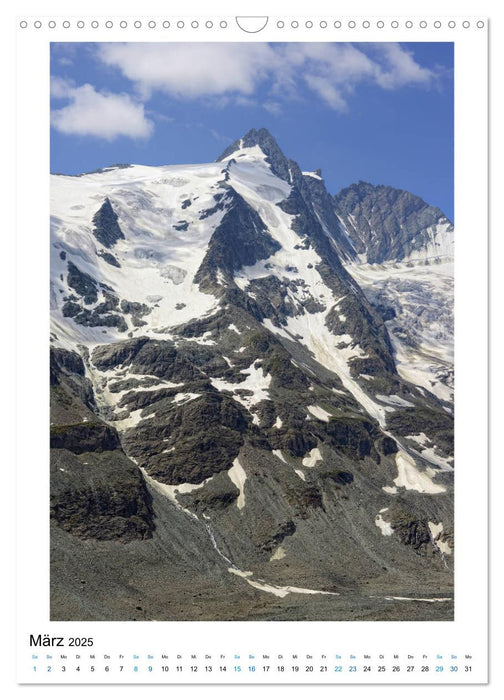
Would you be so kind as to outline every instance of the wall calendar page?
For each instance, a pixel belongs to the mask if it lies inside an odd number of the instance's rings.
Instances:
[[[183,12],[183,8],[90,15],[81,7],[65,14],[22,14],[16,18],[18,395],[17,480],[17,682],[24,686],[107,684],[181,685],[474,685],[488,683],[487,634],[487,16],[359,15],[334,7],[310,14],[309,6],[284,13]]]

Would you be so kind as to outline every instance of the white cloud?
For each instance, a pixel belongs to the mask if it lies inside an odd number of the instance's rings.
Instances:
[[[340,112],[348,110],[348,98],[361,83],[374,84],[386,90],[398,89],[407,85],[428,87],[435,76],[433,71],[418,64],[411,53],[398,44],[385,43],[353,44],[321,43],[276,44],[254,43],[235,44],[231,43],[106,43],[98,45],[98,56],[103,62],[120,70],[122,74],[133,82],[139,95],[147,100],[153,92],[160,91],[179,99],[209,98],[215,107],[239,103],[246,104],[254,95],[259,86],[265,87],[271,98],[263,102],[264,109],[278,114],[282,102],[299,98],[301,85],[307,86],[331,108]]]
[[[57,78],[52,81],[51,89],[54,97],[66,98],[70,100],[69,104],[59,109],[53,110],[51,117],[53,127],[63,133],[98,137],[110,141],[120,136],[124,136],[132,138],[146,138],[151,135],[153,128],[153,123],[146,118],[143,104],[133,101],[129,95],[98,92],[92,85],[88,84],[76,87],[66,81]]]
[[[347,111],[348,106],[340,91],[328,78],[314,75],[306,75],[305,80],[308,86],[315,92],[331,107],[335,110],[341,112]]]
[[[50,83],[50,92],[52,97],[57,98],[68,98],[74,86],[73,82],[56,76],[52,76]]]
[[[433,72],[428,69],[421,67],[414,59],[413,55],[397,44],[389,43],[384,43],[378,46],[383,58],[385,66],[378,69],[376,76],[376,82],[382,87],[388,89],[396,89],[408,85],[429,85],[435,76]]]
[[[147,97],[154,91],[161,91],[182,98],[192,98],[204,96],[215,96],[233,92],[248,95],[252,94],[259,82],[266,78],[278,60],[276,51],[267,44],[259,43],[135,43],[126,44],[114,43],[104,43],[98,46],[98,57],[108,65],[118,67],[123,74],[133,82],[142,96]]]
[[[263,103],[264,109],[270,113],[276,116],[280,115],[283,111],[282,106],[278,101],[268,100]]]

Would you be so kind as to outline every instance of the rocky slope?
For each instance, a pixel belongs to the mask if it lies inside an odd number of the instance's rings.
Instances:
[[[348,225],[340,204],[327,193],[320,173],[302,173],[296,163],[286,158],[269,132],[252,129],[211,164],[167,167],[120,166],[77,177],[52,176],[51,346],[52,542],[52,619],[448,619],[452,614],[453,525],[453,427],[450,400],[399,372],[397,344],[389,322],[402,317],[386,288],[381,298],[366,292],[358,246],[368,234]],[[421,248],[403,241],[401,251]],[[408,295],[408,309],[414,315],[414,299]],[[399,248],[390,242],[390,260]],[[102,594],[113,581],[113,595]]]

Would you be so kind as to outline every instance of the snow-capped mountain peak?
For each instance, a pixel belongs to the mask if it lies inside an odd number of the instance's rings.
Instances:
[[[365,235],[346,197],[332,199],[319,171],[303,173],[295,162],[286,158],[267,129],[251,130],[228,148],[216,162],[190,165],[113,167],[75,177],[53,175],[51,193],[52,441],[56,474],[55,521],[74,537],[125,540],[164,537],[171,527],[181,541],[190,522],[198,551],[210,548],[215,559],[207,570],[218,571],[222,585],[262,586],[261,593],[332,590],[349,579],[374,581],[403,595],[410,571],[426,571],[416,552],[425,554],[436,576],[445,576],[445,553],[451,551],[452,416],[448,376],[397,372],[404,363],[397,341],[411,325],[418,288],[398,299],[386,287],[376,300],[368,290],[359,255]],[[431,303],[429,314],[435,321],[415,326],[414,349],[443,331],[444,318]],[[110,483],[98,480],[104,464],[123,465],[107,472]],[[356,527],[364,546],[356,558]],[[244,576],[229,585],[229,570]],[[396,216],[399,231],[405,225],[399,207]],[[85,452],[86,470],[74,455]],[[159,549],[168,553],[172,536]],[[403,298],[408,302],[407,313],[398,306]],[[113,509],[113,528],[106,518]]]

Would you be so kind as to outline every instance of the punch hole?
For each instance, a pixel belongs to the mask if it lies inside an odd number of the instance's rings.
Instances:
[[[341,28],[342,24],[341,21],[335,21],[334,23],[334,27],[337,29]]]
[[[377,27],[381,29],[384,28],[385,24],[384,22],[380,20],[380,21],[377,22]]]
[[[479,28],[483,28],[485,25],[486,24],[482,21],[478,21],[476,26]]]
[[[366,20],[364,20],[362,25],[364,29],[370,28],[370,22]]]
[[[421,29],[422,28],[423,29],[427,27],[427,22],[424,20],[422,20],[419,25]]]
[[[406,21],[405,23],[405,27],[408,28],[412,28],[413,26],[413,22],[411,21]]]
[[[220,27],[224,29],[227,28],[227,22],[224,20],[220,22]]]
[[[182,20],[178,21],[176,26],[180,29],[184,28],[185,24],[184,21],[180,21]]]
[[[469,28],[470,26],[470,22],[468,21],[464,21],[462,24],[463,28]]]
[[[50,22],[49,20],[48,27],[52,29],[56,27],[56,22],[52,20]]]
[[[142,27],[142,25],[141,21],[138,21],[138,20],[134,22],[134,27],[137,28],[137,29]]]
[[[448,27],[451,28],[455,28],[456,26],[456,22],[454,21],[449,21],[448,23]]]
[[[162,24],[163,28],[167,29],[171,26],[169,21],[168,20],[164,20]]]
[[[266,26],[268,22],[269,18],[266,16],[237,16],[235,19],[240,29],[248,33],[257,33],[263,30]],[[277,27],[281,28],[285,25],[282,21],[277,22]]]
[[[99,27],[99,22],[95,20],[91,22],[91,26],[94,30],[95,29]]]
[[[108,28],[113,28],[113,22],[109,20],[105,22],[105,27]]]
[[[395,29],[397,29],[399,26],[399,22],[397,21],[392,21],[391,23],[391,27]]]
[[[277,28],[281,28],[280,29],[284,28],[284,22],[280,20],[280,21],[277,22]]]
[[[199,28],[199,22],[195,20],[191,22],[191,27],[195,29]]]
[[[348,22],[348,27],[352,29],[356,27],[356,22],[352,20]]]
[[[122,20],[122,21],[119,22],[119,27],[123,29],[127,28],[128,24],[127,21]]]
[[[205,27],[209,29],[211,29],[213,26],[213,22],[209,20],[205,22]]]
[[[81,29],[85,27],[85,25],[84,21],[80,20],[77,23],[77,28]]]
[[[440,28],[442,27],[442,23],[439,21],[435,21],[434,23],[434,27],[436,28]]]
[[[42,27],[42,23],[39,21],[35,21],[34,23],[34,27],[37,28],[37,29]]]
[[[307,21],[305,24],[306,28],[310,29],[311,28],[313,27],[313,22],[311,21]]]
[[[62,24],[63,28],[70,28],[70,22],[66,20],[65,22],[64,20]]]
[[[156,22],[151,20],[151,21],[148,22],[148,26],[151,30],[152,29],[156,28]]]
[[[328,26],[326,21],[324,20],[322,20],[319,25],[320,27],[320,28],[324,29]]]

